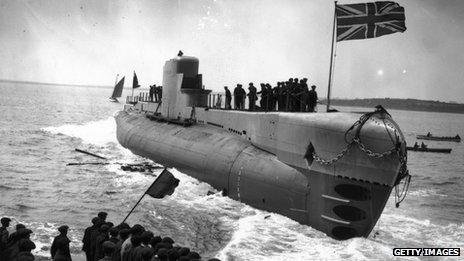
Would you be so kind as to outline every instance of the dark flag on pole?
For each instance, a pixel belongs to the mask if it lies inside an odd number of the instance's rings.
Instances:
[[[146,192],[147,195],[149,195],[154,198],[162,198],[167,195],[172,195],[172,194],[179,183],[179,180],[172,175],[167,169],[164,169],[162,173],[159,176],[148,189]]]
[[[139,82],[138,84],[138,79],[136,74],[134,70],[133,83],[133,89],[140,87]]]
[[[397,3],[388,1],[356,4],[336,5],[336,11],[337,37],[336,42],[340,41],[373,38],[398,32],[404,32],[406,29],[404,8]]]
[[[160,199],[165,197],[167,195],[172,195],[175,189],[179,185],[179,180],[176,178],[165,168],[162,172],[152,184],[139,199],[137,202],[127,215],[121,223],[125,222],[137,206],[141,201],[145,195],[150,195],[151,197]]]

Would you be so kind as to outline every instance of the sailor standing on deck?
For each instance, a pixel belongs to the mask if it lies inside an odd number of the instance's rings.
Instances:
[[[263,83],[260,84],[261,90],[256,94],[261,94],[260,105],[261,110],[265,110],[266,112],[267,96],[267,92],[266,85]]]
[[[300,105],[301,103],[299,95],[301,91],[299,82],[298,78],[294,78],[294,80],[292,90],[292,99],[293,101],[292,106],[292,110],[293,112],[297,112],[300,111]]]
[[[149,101],[153,102],[154,98],[155,91],[156,85],[156,84],[152,85],[151,84],[149,91]]]
[[[304,78],[300,80],[300,92],[299,96],[300,102],[300,111],[302,112],[306,112],[308,111],[307,106],[308,108],[308,96],[309,90],[306,82],[308,78]]]
[[[285,97],[284,92],[284,82],[278,82],[277,85],[275,92],[276,92],[277,102],[277,110],[280,111],[284,111],[285,106],[284,101]]]
[[[318,100],[317,94],[316,90],[315,92],[316,86],[312,84],[311,89],[308,93],[308,108],[309,112],[315,112],[315,108]]]
[[[285,111],[291,111],[292,107],[292,98],[291,100],[292,90],[293,78],[289,78],[289,80],[285,82],[284,88],[285,102]]]
[[[224,87],[225,93],[225,108],[226,110],[230,110],[231,108],[231,100],[232,98],[231,93],[227,86]]]
[[[249,105],[249,109],[250,111],[254,111],[256,106],[255,101],[256,103],[257,97],[257,90],[254,86],[252,82],[250,82],[248,87],[249,93],[246,95],[248,95]]]
[[[235,109],[239,109],[239,110],[243,109],[244,102],[243,104],[243,102],[246,94],[244,89],[243,91],[243,89],[241,84],[237,84],[237,86],[234,90],[234,97]]]

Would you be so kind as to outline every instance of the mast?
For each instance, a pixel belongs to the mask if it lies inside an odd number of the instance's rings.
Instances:
[[[332,76],[334,57],[334,46],[336,23],[336,7],[337,1],[334,1],[334,14],[333,29],[332,36],[331,55],[329,73],[328,87],[327,96],[327,109],[326,107],[327,112],[329,112],[330,104],[331,90],[332,80]]]

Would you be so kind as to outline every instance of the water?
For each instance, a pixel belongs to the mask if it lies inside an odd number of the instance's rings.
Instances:
[[[75,148],[85,149],[109,158],[111,162],[122,162],[133,163],[146,161],[118,145],[115,135],[115,124],[112,116],[122,105],[106,101],[112,89],[60,86],[49,86],[0,83],[0,181],[0,215],[14,217],[13,227],[19,221],[34,230],[32,237],[38,247],[35,254],[46,255],[57,227],[63,224],[70,225],[71,252],[79,255],[83,230],[100,210],[110,213],[108,220],[117,223],[121,221],[155,177],[146,173],[123,172],[117,164],[102,165],[66,166],[68,162],[97,161],[92,157],[75,152]],[[161,200],[146,197],[128,220],[130,224],[140,223],[158,234],[171,236],[177,243],[199,251],[205,258],[215,256],[225,260],[321,260],[343,259],[354,260],[377,259],[393,259],[392,249],[396,247],[462,247],[464,240],[464,197],[462,190],[464,183],[464,147],[462,143],[442,143],[429,141],[429,147],[449,147],[453,149],[451,154],[418,153],[410,152],[408,166],[413,176],[409,193],[400,208],[395,208],[393,196],[389,201],[377,225],[369,238],[356,238],[345,241],[337,241],[310,227],[299,224],[285,217],[252,208],[246,205],[222,196],[208,185],[174,170],[174,174],[181,180],[179,187],[171,197]],[[464,135],[464,114],[454,114],[389,110],[402,129],[410,145],[414,143],[416,134],[429,131],[438,135]],[[208,190],[216,193],[208,196]],[[356,110],[350,107],[343,110]]]

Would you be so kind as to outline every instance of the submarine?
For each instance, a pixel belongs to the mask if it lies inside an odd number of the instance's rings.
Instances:
[[[212,93],[202,85],[202,76],[199,72],[199,58],[179,55],[165,62],[163,69],[163,92],[160,101],[154,102],[145,98],[128,96],[123,108],[114,115],[117,128],[116,134],[118,142],[133,153],[177,170],[209,184],[229,197],[259,209],[280,214],[321,231],[333,238],[343,240],[355,237],[367,237],[377,222],[394,188],[397,193],[400,184],[408,180],[406,142],[398,125],[382,107],[370,113],[362,114],[342,112],[320,112],[316,113],[296,112],[227,110],[215,107],[212,102]]]

